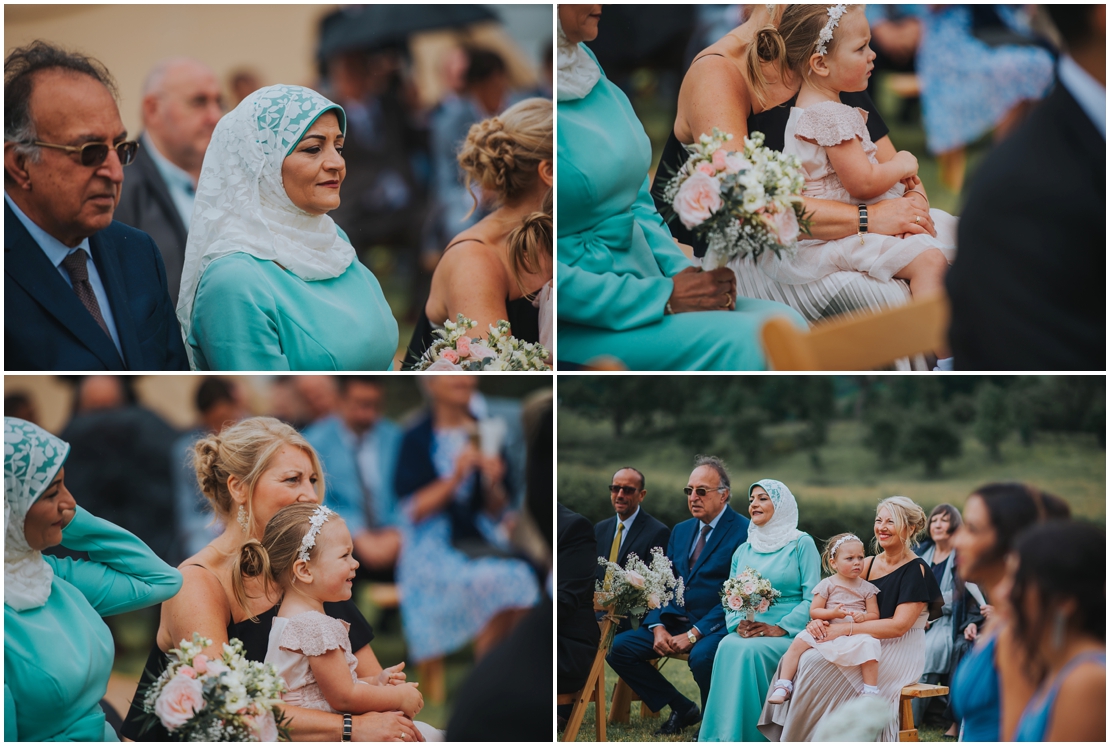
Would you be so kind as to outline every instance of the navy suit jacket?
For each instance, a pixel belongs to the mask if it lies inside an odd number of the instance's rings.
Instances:
[[[629,554],[635,552],[641,559],[650,564],[651,548],[656,547],[666,550],[671,529],[650,515],[641,507],[636,518],[624,539],[617,558],[617,564],[624,567]],[[597,556],[608,558],[615,532],[617,518],[615,514],[609,518],[597,523],[594,528],[597,545]],[[595,576],[598,583],[604,580],[605,568],[597,564]]]
[[[671,533],[666,554],[673,563],[676,575],[683,578],[685,586],[684,605],[679,606],[672,602],[662,608],[649,612],[642,623],[646,626],[668,623],[667,616],[687,617],[690,626],[696,626],[703,637],[719,629],[726,623],[719,593],[724,582],[728,578],[733,554],[739,545],[747,540],[749,521],[726,505],[717,526],[712,532],[698,560],[693,567],[689,567],[689,557],[696,535],[700,530],[701,521],[693,518],[676,525]]]
[[[10,208],[5,203],[5,369],[11,371],[189,370],[188,362],[174,306],[167,293],[166,274],[159,251],[148,234],[116,222],[89,238],[92,257],[106,291],[123,352],[122,360],[111,338],[102,330]]]

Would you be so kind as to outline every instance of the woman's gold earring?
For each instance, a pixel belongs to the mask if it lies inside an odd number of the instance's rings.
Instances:
[[[237,521],[241,527],[243,534],[248,533],[248,517],[244,506],[240,505],[238,510]]]

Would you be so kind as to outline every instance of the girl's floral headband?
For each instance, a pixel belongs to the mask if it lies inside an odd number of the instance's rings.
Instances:
[[[835,559],[837,551],[841,545],[847,541],[855,541],[863,543],[860,539],[853,534],[848,534],[843,536],[834,543],[829,554],[830,560]]]
[[[322,505],[317,507],[309,519],[310,525],[310,529],[302,539],[300,548],[298,554],[298,559],[308,562],[310,553],[316,543],[316,537],[323,525],[335,512]]]
[[[847,6],[844,4],[838,4],[828,8],[827,13],[829,18],[819,35],[816,52],[824,57],[827,53],[827,44],[832,41],[833,35],[833,31],[837,26],[841,17],[847,12]]]

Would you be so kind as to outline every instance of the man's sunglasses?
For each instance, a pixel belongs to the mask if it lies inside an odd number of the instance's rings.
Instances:
[[[81,165],[87,167],[98,167],[104,163],[108,156],[110,148],[114,148],[118,155],[122,166],[131,165],[139,148],[139,141],[125,141],[112,146],[105,143],[92,142],[79,146],[72,146],[55,144],[38,141],[32,141],[23,144],[52,148],[79,153]]]
[[[640,491],[638,488],[632,486],[610,485],[609,490],[611,494],[616,494],[633,495]]]
[[[708,492],[723,492],[727,491],[727,488],[721,487],[713,489],[709,489],[701,487],[695,488],[685,487],[683,491],[688,498],[692,493],[696,493],[698,497],[705,497]]]

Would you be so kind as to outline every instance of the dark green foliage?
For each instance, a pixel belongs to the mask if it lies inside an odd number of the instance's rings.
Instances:
[[[1013,426],[1009,403],[1004,391],[990,382],[986,382],[980,387],[977,399],[978,414],[975,423],[975,435],[985,445],[992,460],[996,462],[1002,462],[1000,444],[1012,430]]]
[[[926,478],[939,478],[941,461],[946,458],[953,458],[961,454],[961,442],[958,430],[944,409],[929,409],[920,406],[907,414],[905,431],[900,450],[901,455],[908,460],[924,463]]]
[[[680,444],[694,452],[701,453],[711,450],[715,437],[715,428],[712,422],[708,417],[700,416],[692,416],[680,419],[676,425],[676,433],[677,439]]]
[[[880,469],[884,471],[889,470],[893,465],[898,449],[901,433],[901,426],[902,414],[896,410],[877,410],[868,419],[868,430],[864,440],[864,445],[875,452],[878,457]]]
[[[949,410],[953,419],[957,424],[964,425],[968,425],[975,421],[976,415],[976,407],[975,398],[969,394],[961,393],[953,394],[949,403]]]
[[[765,447],[762,427],[768,419],[767,412],[755,407],[749,407],[741,410],[737,416],[732,420],[730,430],[733,446],[739,449],[743,455],[748,466],[753,467],[758,465]]]

